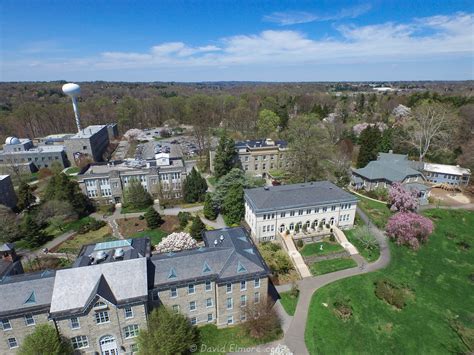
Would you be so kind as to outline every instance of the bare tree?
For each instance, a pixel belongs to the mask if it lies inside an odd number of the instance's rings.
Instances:
[[[244,308],[244,312],[246,321],[243,325],[244,327],[252,338],[260,339],[265,338],[273,338],[281,332],[281,322],[278,315],[273,307],[272,303],[268,301],[268,302],[253,303],[249,304]]]
[[[408,142],[418,150],[419,154],[419,161],[421,162],[432,146],[443,142],[447,142],[449,137],[449,128],[452,124],[454,116],[451,110],[443,104],[432,102],[423,102],[412,111],[412,118],[408,127]]]

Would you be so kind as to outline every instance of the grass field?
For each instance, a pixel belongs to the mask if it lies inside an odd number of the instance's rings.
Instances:
[[[88,244],[109,241],[117,239],[111,235],[110,227],[107,225],[97,230],[88,232],[84,234],[78,234],[61,244],[56,252],[64,253],[68,253],[77,254],[81,248],[84,244]]]
[[[147,237],[151,239],[151,243],[153,246],[159,244],[163,238],[170,234],[166,232],[159,229],[154,229],[156,230],[148,230],[136,233],[130,237],[133,238]]]
[[[300,250],[301,256],[311,256],[315,255],[320,256],[344,251],[344,249],[341,245],[336,242],[323,241],[322,242],[307,244]],[[322,250],[320,249],[322,245]]]
[[[288,315],[293,316],[295,312],[299,297],[299,293],[296,297],[293,296],[291,291],[286,291],[288,292],[281,292],[280,295],[280,301],[283,307],[287,313]]]
[[[357,196],[359,199],[358,205],[370,218],[377,227],[381,229],[385,229],[385,226],[392,213],[385,203],[377,202],[371,200],[360,196]]]
[[[248,336],[243,328],[238,325],[230,327],[218,329],[215,325],[211,324],[210,325],[206,325],[199,328],[201,344],[195,354],[221,354],[223,355],[229,352],[237,351],[240,349],[244,351],[245,348],[250,348],[254,346],[276,340],[278,338],[268,339],[269,338],[256,340]]]
[[[318,262],[313,263],[309,266],[311,273],[315,276],[337,271],[344,269],[351,268],[357,266],[357,264],[352,258],[348,257],[346,258],[339,258],[335,259],[325,260]]]
[[[378,244],[372,249],[366,249],[359,239],[358,239],[354,236],[354,232],[355,228],[350,230],[345,230],[344,233],[346,236],[349,242],[355,246],[359,252],[361,256],[369,262],[373,262],[377,260],[379,258],[380,254],[380,250],[378,246]]]
[[[391,264],[385,269],[372,273],[342,280],[331,284],[317,291],[313,296],[309,311],[308,322],[306,326],[305,339],[309,352],[313,354],[345,353],[350,354],[430,354],[469,353],[474,351],[474,293],[472,292],[474,284],[474,242],[472,233],[474,229],[474,212],[447,210],[430,210],[423,213],[435,222],[435,231],[426,244],[416,251],[390,243],[392,254]],[[376,297],[374,291],[374,282],[385,278],[407,290],[406,306],[400,310]],[[352,307],[352,316],[344,321],[336,316],[335,303],[341,299]]]
[[[94,220],[94,218],[88,216],[74,221],[68,222],[67,222],[63,225],[61,231],[57,228],[50,226],[48,226],[45,230],[46,233],[55,237],[66,232],[71,231],[77,231],[81,226],[85,225]]]

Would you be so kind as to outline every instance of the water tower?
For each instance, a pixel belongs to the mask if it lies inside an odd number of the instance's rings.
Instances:
[[[62,86],[62,90],[67,96],[71,97],[74,111],[77,128],[79,133],[81,132],[80,117],[76,97],[80,95],[80,86],[74,83],[67,83]]]

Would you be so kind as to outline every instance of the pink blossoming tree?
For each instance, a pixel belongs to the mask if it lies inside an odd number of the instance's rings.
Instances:
[[[431,220],[412,212],[399,212],[390,218],[386,227],[386,231],[389,237],[395,240],[397,245],[407,245],[415,250],[419,248],[420,244],[426,242],[429,236],[433,231],[433,224]]]
[[[183,232],[176,232],[172,233],[166,237],[155,247],[156,251],[162,253],[179,251],[183,250],[196,248],[197,244],[196,240],[191,237],[190,234]]]
[[[392,184],[389,191],[389,195],[388,202],[392,211],[407,212],[412,212],[416,210],[418,202],[417,194],[416,190],[409,191],[404,188],[401,184],[397,182]]]

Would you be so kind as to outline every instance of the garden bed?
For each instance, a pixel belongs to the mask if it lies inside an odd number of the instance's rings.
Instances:
[[[107,225],[97,230],[88,232],[84,234],[77,234],[72,237],[59,245],[55,250],[60,253],[67,253],[76,254],[79,252],[83,245],[108,241],[117,240],[112,236],[110,227]]]

